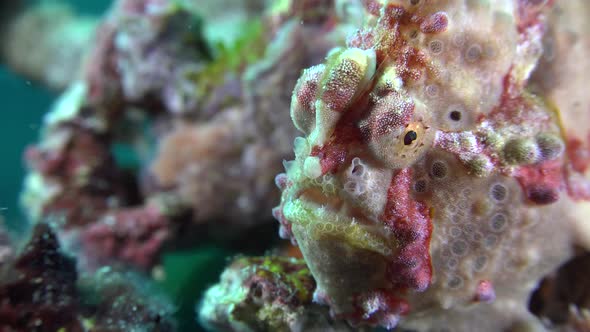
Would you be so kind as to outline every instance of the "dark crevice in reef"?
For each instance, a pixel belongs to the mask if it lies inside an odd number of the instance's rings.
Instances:
[[[570,308],[590,308],[590,284],[588,284],[587,279],[590,274],[590,252],[585,252],[578,255],[567,262],[556,271],[545,277],[531,297],[529,305],[530,311],[537,316],[542,318],[549,319],[552,324],[559,325],[568,323],[571,318]]]

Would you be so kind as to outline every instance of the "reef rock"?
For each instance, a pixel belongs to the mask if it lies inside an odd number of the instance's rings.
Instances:
[[[95,274],[84,274],[80,275],[76,267],[76,260],[63,251],[52,227],[45,223],[39,223],[33,230],[30,238],[22,250],[14,257],[0,263],[0,331],[116,331],[127,330],[158,331],[174,331],[175,323],[172,317],[172,307],[165,298],[154,296],[138,285],[141,280],[105,267]]]
[[[121,0],[115,2],[99,26],[92,48],[85,57],[81,78],[70,85],[45,119],[40,142],[26,151],[29,170],[21,199],[31,220],[38,221],[48,217],[58,220],[70,245],[81,246],[88,255],[90,265],[98,265],[112,259],[149,269],[157,261],[164,243],[175,239],[178,229],[197,228],[203,224],[222,225],[225,233],[272,221],[270,210],[281,200],[274,186],[274,174],[280,171],[281,161],[292,155],[291,141],[297,134],[289,119],[290,94],[302,69],[322,61],[324,54],[333,46],[344,42],[347,23],[338,23],[338,14],[332,1],[314,2],[296,2],[270,9],[254,19],[225,45],[215,46],[205,40],[201,18],[193,2],[137,0]]]
[[[330,316],[327,307],[312,303],[312,295],[316,285],[304,261],[300,259],[272,256],[258,257],[238,258],[228,266],[222,275],[220,282],[212,287],[207,291],[199,309],[199,317],[204,326],[213,331],[327,331],[336,332],[353,331],[354,329],[342,321],[334,321]]]

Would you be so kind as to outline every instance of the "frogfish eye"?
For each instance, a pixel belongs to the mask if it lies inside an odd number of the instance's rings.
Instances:
[[[407,132],[404,137],[404,145],[410,145],[414,141],[417,139],[417,134],[415,131],[411,130]]]

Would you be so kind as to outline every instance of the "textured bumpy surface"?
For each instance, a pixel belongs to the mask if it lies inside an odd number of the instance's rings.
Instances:
[[[550,1],[448,1],[363,1],[367,10],[373,14],[366,27],[349,38],[347,47],[330,51],[324,63],[303,71],[292,96],[291,113],[294,124],[305,136],[294,139],[296,160],[285,162],[286,173],[277,175],[276,184],[282,191],[282,204],[272,211],[281,224],[281,235],[299,245],[318,286],[314,295],[315,301],[329,305],[334,315],[352,322],[393,328],[401,321],[403,326],[423,330],[434,327],[456,331],[492,331],[520,327],[536,328],[541,325],[527,310],[527,298],[541,278],[572,256],[574,244],[588,247],[588,226],[584,220],[588,196],[587,160],[578,162],[571,149],[585,156],[586,132],[576,138],[568,131],[567,106],[560,110],[543,94],[533,94],[528,82],[534,69],[539,77],[549,68],[536,66],[547,47],[542,41],[548,34],[547,17],[556,10]],[[559,90],[546,93],[559,96]]]
[[[586,87],[590,70],[590,1],[583,0],[224,0],[116,0],[101,21],[76,17],[65,7],[45,4],[33,8],[0,6],[0,34],[8,39],[0,48],[1,60],[18,71],[65,92],[44,119],[40,140],[24,154],[29,169],[21,199],[30,220],[37,223],[31,240],[19,254],[0,231],[0,330],[36,330],[40,323],[52,330],[174,330],[170,306],[135,286],[135,282],[105,266],[151,269],[155,279],[176,280],[158,265],[162,251],[198,245],[209,235],[236,239],[266,247],[272,255],[234,260],[198,306],[199,321],[213,331],[362,331],[381,328],[423,332],[590,330],[590,292],[588,288],[590,233],[590,97]],[[291,241],[288,259],[250,229],[272,221],[270,212],[280,223],[280,236]],[[76,262],[62,250],[79,254]]]
[[[81,262],[94,268],[113,259],[145,268],[155,265],[165,242],[176,238],[177,230],[206,224],[236,226],[223,228],[224,234],[258,224],[273,222],[270,211],[281,199],[274,185],[274,175],[281,169],[281,160],[292,155],[291,141],[297,135],[288,113],[291,92],[302,69],[321,60],[329,49],[345,41],[344,24],[333,25],[337,15],[332,2],[304,3],[275,8],[252,16],[247,26],[229,40],[225,46],[214,47],[205,41],[198,7],[189,1],[120,0],[115,2],[99,26],[92,48],[85,56],[81,77],[72,83],[46,117],[40,142],[27,151],[26,159],[30,168],[21,200],[33,222],[49,218],[59,221],[68,246],[82,247],[89,261]]]
[[[173,310],[170,304],[138,286],[139,278],[131,278],[126,274],[118,273],[106,267],[91,275],[79,275],[75,259],[62,251],[53,228],[43,222],[35,226],[30,239],[15,257],[0,257],[0,275],[0,331],[119,331],[128,330],[163,331],[174,331],[175,323],[172,317]]]
[[[240,258],[231,263],[221,277],[220,283],[208,290],[200,307],[199,316],[204,325],[213,330],[222,331],[330,331],[338,332],[353,331],[348,325],[340,321],[334,321],[330,316],[327,307],[312,303],[312,294],[316,286],[308,268],[303,260],[290,258],[269,256],[265,257]]]

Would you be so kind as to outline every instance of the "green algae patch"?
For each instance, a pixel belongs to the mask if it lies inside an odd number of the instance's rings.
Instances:
[[[201,97],[206,98],[210,92],[224,83],[228,76],[232,76],[237,77],[245,71],[248,66],[259,60],[263,57],[268,41],[264,34],[263,25],[260,20],[253,20],[244,24],[241,35],[229,45],[220,42],[212,46],[212,60],[206,63],[200,70],[188,72],[186,78],[190,81],[195,82],[197,89],[196,94]],[[226,103],[231,104],[232,100],[227,100]]]

